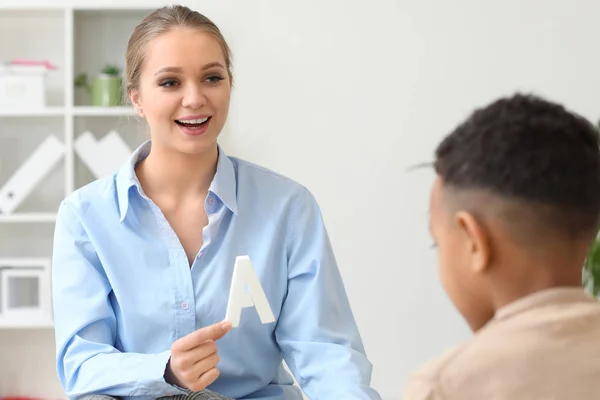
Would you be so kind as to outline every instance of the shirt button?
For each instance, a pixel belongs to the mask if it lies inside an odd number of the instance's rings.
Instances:
[[[189,304],[188,303],[184,301],[184,302],[181,303],[181,308],[185,310],[187,310],[189,308]]]
[[[214,206],[215,201],[216,200],[212,197],[211,196],[208,200],[208,204],[212,206],[213,204]]]

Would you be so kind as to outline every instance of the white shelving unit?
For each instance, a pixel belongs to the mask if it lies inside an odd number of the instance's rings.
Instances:
[[[35,222],[43,223],[47,222],[52,223],[56,221],[56,213],[47,213],[39,212],[37,213],[16,213],[18,214],[0,216],[0,223],[37,223]],[[0,326],[2,325],[0,322]]]
[[[96,179],[75,151],[75,143],[80,134],[91,131],[97,141],[111,131],[117,131],[131,150],[148,138],[131,107],[92,107],[88,94],[83,89],[75,88],[74,81],[78,74],[85,73],[92,79],[106,64],[116,65],[123,69],[127,42],[133,29],[153,8],[86,8],[49,6],[20,8],[12,4],[9,8],[0,6],[0,37],[6,38],[0,44],[0,62],[19,58],[40,61],[48,61],[59,68],[48,72],[46,83],[46,107],[18,111],[0,110],[0,189],[45,139],[54,134],[64,145],[64,153],[58,166],[49,171],[43,179],[11,213],[0,214],[0,257],[29,257],[36,256],[51,257],[53,227],[60,201],[74,190]],[[16,322],[0,315],[0,328],[52,328],[52,323]]]
[[[135,116],[134,110],[130,107],[90,107],[81,106],[73,108],[72,113],[75,116],[113,116],[117,117],[124,116]]]
[[[14,112],[0,108],[0,190],[39,145],[51,135],[56,136],[64,146],[64,154],[59,162],[12,212],[0,214],[0,259],[35,260],[51,260],[53,236],[57,209],[62,199],[76,189],[96,179],[75,150],[76,140],[85,132],[91,132],[97,141],[112,131],[116,131],[132,150],[148,137],[142,122],[138,120],[131,107],[93,107],[86,91],[74,87],[74,77],[84,72],[92,79],[107,64],[116,65],[123,69],[127,42],[134,27],[155,8],[155,4],[126,8],[121,3],[113,8],[57,6],[50,2],[39,2],[39,6],[25,5],[19,8],[19,1],[8,6],[0,7],[0,62],[21,59],[48,61],[59,68],[48,72],[46,84],[46,107]],[[0,393],[5,396],[16,395],[45,398],[66,398],[57,380],[54,361],[53,316],[34,318],[32,314],[16,312],[0,316],[0,360],[11,360],[10,364],[0,362]],[[26,273],[4,272],[4,282],[16,282],[21,279],[12,292],[13,298],[25,298],[24,305],[29,305],[27,294],[36,286]],[[51,300],[48,290],[40,290],[46,298],[41,303],[47,305]]]
[[[66,113],[64,107],[47,107],[47,108],[40,110],[16,111],[10,111],[0,110],[0,118],[15,117],[37,117],[60,116],[64,116]]]

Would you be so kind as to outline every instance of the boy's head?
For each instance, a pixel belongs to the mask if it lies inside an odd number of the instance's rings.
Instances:
[[[441,142],[436,151],[435,169],[437,176],[431,195],[430,208],[431,233],[438,247],[440,275],[445,289],[451,299],[474,331],[489,321],[497,308],[533,292],[550,287],[581,285],[581,273],[588,247],[597,230],[600,210],[600,153],[597,129],[586,120],[565,110],[561,105],[551,103],[537,97],[518,94],[512,97],[500,99],[476,111]]]

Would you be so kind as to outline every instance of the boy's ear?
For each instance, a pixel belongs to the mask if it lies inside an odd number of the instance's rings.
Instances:
[[[457,226],[464,236],[467,253],[471,255],[471,267],[474,272],[484,272],[488,267],[490,263],[491,253],[489,237],[488,232],[478,219],[471,213],[465,211],[461,211],[456,214],[456,220]]]

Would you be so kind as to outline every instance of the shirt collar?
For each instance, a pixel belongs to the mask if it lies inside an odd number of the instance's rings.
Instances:
[[[515,301],[497,310],[494,320],[503,320],[530,310],[550,305],[574,303],[597,302],[597,300],[585,292],[583,287],[555,287],[537,292]]]
[[[120,214],[120,221],[123,221],[127,213],[129,206],[129,195],[131,187],[137,187],[140,193],[143,193],[140,183],[135,172],[135,166],[149,155],[152,141],[148,140],[137,148],[131,155],[127,161],[117,173],[116,180],[116,185]],[[223,204],[235,214],[238,212],[237,205],[237,183],[235,170],[232,161],[225,153],[222,148],[218,145],[218,153],[217,170],[209,188],[209,191],[215,194]]]
[[[218,146],[218,153],[217,170],[209,188],[209,191],[215,194],[233,214],[237,215],[238,211],[237,202],[237,181],[236,174],[233,163],[220,146]]]

